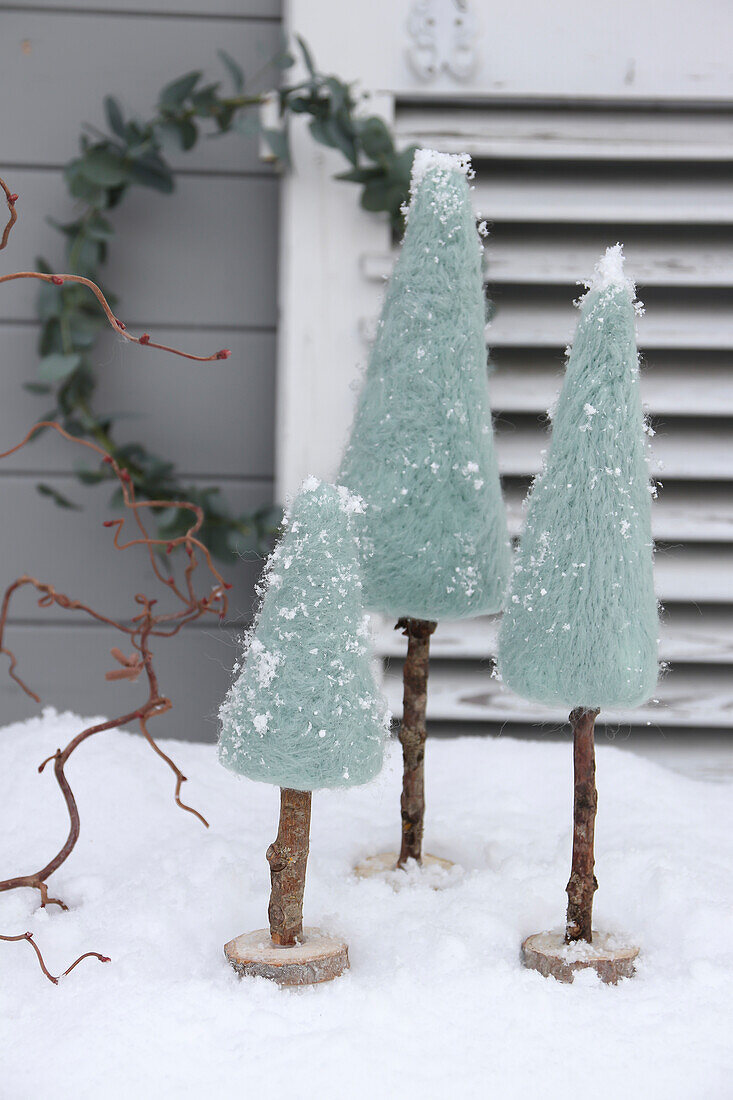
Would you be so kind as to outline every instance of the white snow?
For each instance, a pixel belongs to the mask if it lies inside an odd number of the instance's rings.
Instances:
[[[460,863],[436,890],[417,873],[397,892],[388,879],[357,880],[350,870],[359,858],[394,847],[399,833],[399,763],[396,745],[383,775],[367,788],[315,794],[306,902],[306,922],[345,935],[353,967],[345,977],[325,986],[285,992],[263,980],[238,980],[225,962],[221,946],[234,935],[265,926],[269,884],[265,850],[276,834],[278,791],[238,779],[217,765],[213,746],[163,743],[189,777],[182,796],[211,820],[209,831],[172,804],[172,774],[139,737],[116,731],[99,735],[76,751],[67,769],[81,809],[80,843],[51,884],[73,909],[41,911],[31,890],[0,894],[0,933],[33,931],[55,973],[89,948],[111,955],[110,965],[87,960],[56,988],[43,979],[29,945],[0,943],[0,1057],[3,1098],[29,1100],[44,1089],[60,1100],[148,1100],[297,1096],[299,1100],[363,1100],[402,1096],[421,1100],[489,1096],[506,1100],[587,1095],[599,1100],[633,1097],[718,1100],[730,1095],[733,1054],[730,1037],[733,976],[733,799],[730,784],[691,780],[616,747],[599,745],[596,926],[642,946],[637,977],[613,988],[586,972],[568,987],[521,968],[518,949],[524,936],[562,924],[570,849],[571,755],[569,743],[468,738],[427,744],[428,849]],[[42,718],[0,730],[0,866],[4,875],[31,871],[55,852],[66,834],[67,820],[50,769],[39,777],[35,766],[83,726],[80,720],[48,710]]]
[[[620,242],[607,248],[604,254],[597,263],[591,280],[585,284],[589,291],[599,291],[611,288],[624,287],[628,290],[632,298],[635,297],[636,290],[634,282],[625,274],[624,269],[625,258],[623,254],[623,246]]]
[[[427,172],[435,168],[450,172],[455,171],[466,175],[469,179],[473,178],[473,171],[471,165],[471,156],[467,153],[453,154],[445,153],[426,148],[421,148],[416,150],[413,161],[410,190],[413,195]]]

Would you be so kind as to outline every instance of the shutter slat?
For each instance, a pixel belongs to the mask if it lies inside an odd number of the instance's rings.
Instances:
[[[664,481],[668,479],[733,480],[733,447],[731,443],[731,433],[724,428],[712,428],[700,430],[667,426],[664,434],[657,434],[653,441],[650,472]],[[500,473],[510,476],[526,476],[536,474],[541,469],[542,451],[548,444],[548,434],[540,429],[508,428],[499,421],[495,429]]]
[[[648,113],[630,110],[572,110],[517,108],[440,108],[406,107],[397,114],[397,131],[402,144],[417,144],[456,153],[468,150],[476,157],[538,160],[548,158],[658,161],[730,161],[733,156],[733,122],[728,112],[671,111]]]
[[[733,681],[727,669],[698,670],[681,667],[674,669],[673,674],[660,680],[656,696],[657,702],[652,701],[632,710],[612,709],[602,710],[598,718],[598,725],[644,725],[648,724],[687,727],[728,727],[733,725]],[[509,721],[567,723],[567,708],[539,706],[514,695],[490,675],[488,669],[453,669],[439,666],[431,669],[428,702],[428,720],[502,722]],[[384,690],[391,710],[397,715],[401,714],[402,692],[401,676],[391,670],[385,678]]]
[[[733,356],[730,364],[727,368],[709,367],[700,362],[695,372],[688,366],[666,365],[663,370],[641,370],[642,400],[650,412],[657,415],[733,417]],[[498,366],[490,380],[492,408],[498,413],[544,413],[552,405],[561,387],[563,366],[558,356],[552,367],[532,364],[532,357],[528,353],[526,365],[506,367]]]
[[[501,228],[489,235],[486,244],[487,275],[489,287],[504,284],[573,286],[592,272],[599,255],[609,242],[608,232],[573,234],[569,240],[563,235],[528,231],[523,227],[521,236]],[[714,241],[676,240],[672,243],[664,234],[656,240],[636,239],[633,230],[624,234],[628,274],[640,287],[733,286],[733,238]],[[370,281],[382,283],[389,275],[397,253],[365,254],[361,260],[362,274]]]
[[[733,609],[705,609],[705,615],[698,609],[674,605],[672,610],[663,614],[660,630],[659,658],[666,662],[733,665]],[[499,621],[497,616],[484,616],[456,622],[440,622],[431,640],[430,650],[432,658],[439,661],[449,659],[486,661],[495,656]],[[401,659],[405,656],[406,641],[401,632],[394,629],[394,624],[378,618],[375,628],[376,651],[380,656]]]
[[[686,486],[675,485],[663,488],[652,510],[652,531],[655,539],[670,544],[682,540],[693,543],[733,543],[733,494],[726,484],[718,493],[705,492]],[[512,536],[519,535],[525,519],[525,491],[511,487],[505,487],[505,498],[509,530]]]
[[[610,178],[604,169],[579,171],[573,166],[565,176],[527,174],[498,169],[482,172],[476,183],[476,208],[489,222],[556,223],[570,224],[581,223],[640,225],[733,225],[733,191],[729,180],[709,179],[707,173],[688,179],[667,174],[665,178],[645,179],[633,170],[624,176]]]

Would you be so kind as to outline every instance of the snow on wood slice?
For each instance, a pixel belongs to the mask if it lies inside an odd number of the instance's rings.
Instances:
[[[422,855],[422,863],[418,864],[413,860],[409,860],[404,868],[397,868],[398,852],[392,851],[369,856],[357,864],[354,870],[358,878],[366,878],[382,875],[388,878],[394,888],[398,889],[405,885],[419,882],[424,885],[431,885],[435,889],[439,889],[447,885],[453,878],[458,866],[450,860],[427,853]]]
[[[602,981],[608,984],[616,984],[621,978],[633,976],[639,948],[624,942],[611,934],[593,931],[593,943],[580,942],[569,944],[564,943],[564,933],[560,931],[548,931],[529,936],[522,945],[522,957],[525,967],[539,971],[544,977],[551,976],[562,982],[573,982],[575,971],[590,968],[596,971]]]
[[[347,944],[317,928],[304,928],[302,941],[291,947],[284,947],[273,944],[269,929],[262,929],[237,936],[225,945],[224,952],[231,965],[240,976],[265,977],[284,986],[296,986],[322,983],[338,977],[349,968],[348,949]]]

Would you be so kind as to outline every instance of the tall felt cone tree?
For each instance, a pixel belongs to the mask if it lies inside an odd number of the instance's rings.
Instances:
[[[389,718],[383,700],[375,684],[370,663],[368,620],[363,611],[361,572],[351,519],[364,505],[343,487],[334,487],[310,478],[305,482],[287,520],[284,535],[269,558],[260,592],[261,604],[241,669],[221,708],[219,761],[233,772],[281,787],[281,811],[278,838],[268,851],[272,886],[269,916],[272,941],[278,945],[293,946],[302,934],[302,910],[309,835],[312,790],[347,787],[370,781],[380,770]]]
[[[597,798],[593,739],[594,721],[601,707],[635,707],[651,697],[657,680],[657,606],[653,590],[649,476],[646,461],[635,335],[634,285],[624,276],[622,249],[620,245],[608,249],[582,302],[581,314],[557,408],[546,466],[533,488],[499,640],[499,669],[504,682],[519,695],[546,704],[563,704],[571,708],[570,720],[574,733],[575,792],[572,870],[568,887],[566,941],[592,941],[592,907],[595,888],[593,841]]]
[[[341,466],[340,479],[369,503],[357,526],[363,558],[365,605],[397,619],[409,641],[404,674],[404,710],[400,736],[403,748],[402,839],[398,867],[411,858],[421,862],[424,813],[424,769],[425,717],[430,636],[441,618],[462,618],[499,610],[509,573],[509,545],[494,448],[488,390],[481,243],[469,197],[470,159],[422,150],[415,154],[407,229],[386,295],[349,441]]]

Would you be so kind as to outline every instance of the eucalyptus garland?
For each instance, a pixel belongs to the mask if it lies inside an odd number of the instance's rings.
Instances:
[[[340,151],[350,166],[335,178],[361,185],[361,206],[370,211],[387,213],[396,232],[402,231],[402,207],[408,196],[414,146],[398,152],[388,127],[379,117],[360,114],[363,97],[337,77],[318,73],[306,44],[298,39],[307,75],[300,83],[282,86],[277,93],[281,128],[263,128],[259,110],[266,97],[264,92],[247,92],[242,67],[224,50],[217,51],[232,84],[230,94],[222,94],[220,82],[205,83],[203,71],[188,72],[162,88],[154,114],[147,122],[126,116],[118,100],[109,95],[103,100],[108,133],[86,128],[80,140],[80,154],[64,167],[65,184],[79,208],[78,216],[66,224],[51,222],[66,239],[66,271],[99,282],[115,233],[113,217],[131,187],[148,187],[167,195],[175,189],[175,175],[164,153],[170,148],[191,151],[202,135],[260,132],[281,164],[289,163],[287,126],[290,115],[309,115],[309,131],[317,142]],[[42,419],[58,421],[68,432],[101,445],[132,478],[138,498],[164,500],[186,499],[201,507],[205,518],[200,537],[217,559],[228,560],[247,552],[263,552],[280,521],[280,509],[268,506],[251,513],[233,513],[218,490],[182,483],[173,464],[138,442],[120,444],[114,439],[115,414],[98,412],[94,404],[96,378],[93,363],[94,347],[107,321],[97,303],[79,284],[42,284],[37,307],[41,322],[39,379],[25,385],[36,394],[53,395],[55,405]],[[179,538],[187,519],[178,508],[156,511],[158,538]],[[78,469],[79,480],[88,485],[114,479],[109,465],[100,470]],[[37,487],[62,507],[77,507],[51,486]],[[296,59],[285,51],[271,61],[274,68],[289,69]],[[116,296],[103,286],[109,304],[116,305]],[[50,273],[50,265],[40,257],[38,269]]]

